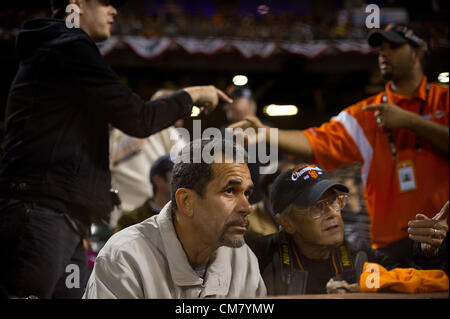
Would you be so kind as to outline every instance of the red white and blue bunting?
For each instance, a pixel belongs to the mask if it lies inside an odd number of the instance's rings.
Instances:
[[[238,52],[245,58],[253,58],[257,57],[265,59],[270,57],[276,53],[281,51],[290,54],[300,55],[310,59],[319,57],[324,54],[331,54],[353,52],[364,54],[373,53],[373,49],[368,45],[367,40],[322,40],[303,42],[278,42],[237,39],[197,38],[178,37],[172,38],[163,37],[157,38],[149,38],[138,36],[113,36],[109,40],[97,44],[102,55],[106,56],[120,45],[125,44],[128,46],[139,56],[146,59],[152,59],[157,57],[172,49],[181,48],[191,54],[213,55],[234,50]]]

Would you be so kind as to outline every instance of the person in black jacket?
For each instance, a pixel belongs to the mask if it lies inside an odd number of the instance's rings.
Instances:
[[[20,64],[8,96],[5,120],[4,154],[0,166],[0,284],[7,290],[9,296],[23,298],[33,295],[39,298],[79,298],[83,295],[87,271],[86,253],[81,240],[87,237],[91,223],[107,218],[112,208],[108,154],[108,124],[134,137],[146,137],[173,124],[177,120],[190,115],[194,103],[209,114],[221,99],[232,102],[224,93],[213,86],[188,87],[158,100],[146,102],[121,83],[118,77],[102,57],[95,43],[109,38],[111,26],[117,11],[115,7],[125,1],[83,0],[52,0],[54,13],[62,19],[39,18],[27,21],[17,37],[16,46]],[[68,3],[78,6],[80,27],[69,28],[64,20],[65,8]]]
[[[270,198],[274,211],[283,230],[278,233],[258,238],[248,243],[258,258],[260,270],[267,288],[268,295],[313,294],[322,294],[327,292],[326,286],[330,279],[337,281],[345,281],[349,284],[357,284],[365,261],[379,264],[389,270],[399,267],[410,267],[427,269],[436,268],[444,268],[448,258],[446,247],[442,243],[447,230],[442,224],[439,231],[430,231],[431,222],[419,219],[410,223],[411,238],[438,247],[432,255],[424,256],[418,244],[414,246],[415,263],[407,265],[401,264],[378,251],[371,249],[370,243],[362,241],[355,243],[347,242],[344,237],[344,226],[341,214],[348,191],[347,187],[329,179],[327,173],[315,164],[299,164],[294,168],[281,173],[274,182],[271,189]],[[433,239],[413,237],[427,234],[439,235]]]

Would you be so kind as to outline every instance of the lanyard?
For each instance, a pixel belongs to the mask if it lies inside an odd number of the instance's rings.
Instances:
[[[397,153],[392,135],[392,130],[390,130],[385,133],[387,134],[391,150],[392,155],[396,160],[397,158]],[[426,88],[426,94],[425,99],[422,103],[419,112],[420,116],[422,116],[424,111],[425,105],[428,98],[429,89],[430,87],[429,83],[427,83]],[[415,147],[416,151],[420,151],[420,140],[418,136],[416,134],[416,145]],[[382,102],[384,103],[388,103],[388,100],[386,92],[385,92],[382,98]]]

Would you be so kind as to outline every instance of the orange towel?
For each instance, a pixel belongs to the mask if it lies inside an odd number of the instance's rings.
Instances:
[[[363,271],[360,278],[360,288],[362,292],[395,291],[395,292],[412,293],[448,291],[449,289],[449,277],[441,270],[419,270],[412,268],[396,268],[389,271],[379,264],[366,262],[364,265]]]

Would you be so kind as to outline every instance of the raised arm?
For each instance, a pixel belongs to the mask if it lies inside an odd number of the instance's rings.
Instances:
[[[313,151],[310,143],[308,139],[304,133],[300,130],[284,130],[278,129],[278,146],[281,151],[292,155],[305,158],[309,158],[313,156]],[[266,135],[258,138],[263,138],[267,141],[271,140],[270,139],[270,127],[263,124],[261,122],[257,117],[251,116],[244,120],[233,124],[228,127],[232,129],[241,128],[245,130],[250,127],[256,130],[259,128],[266,128]],[[253,142],[257,142],[257,140]]]

